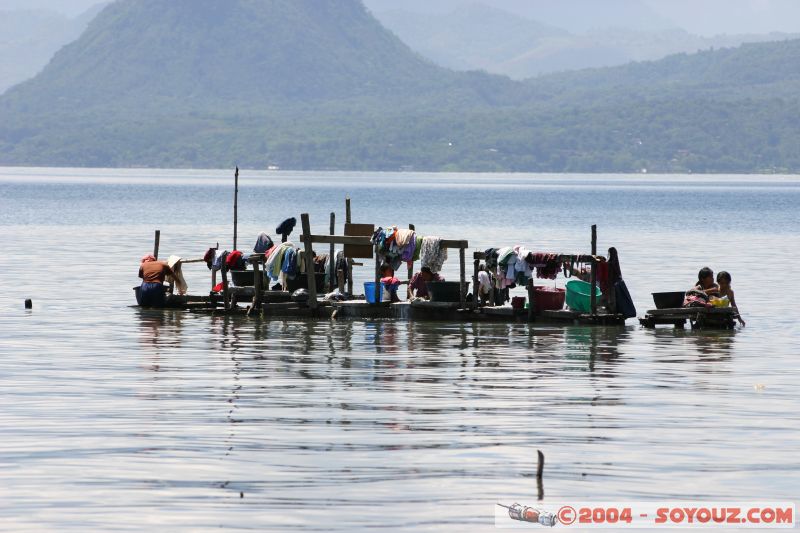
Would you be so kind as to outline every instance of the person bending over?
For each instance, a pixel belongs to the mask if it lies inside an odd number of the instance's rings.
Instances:
[[[427,285],[430,282],[445,281],[439,274],[435,273],[427,266],[423,266],[420,271],[415,274],[409,282],[408,291],[408,299],[415,298],[429,299],[430,297]]]
[[[155,257],[150,254],[142,258],[139,270],[139,277],[143,280],[140,289],[140,305],[144,307],[163,307],[166,300],[164,282],[167,276],[173,275],[173,272],[166,262],[161,261],[157,261]]]

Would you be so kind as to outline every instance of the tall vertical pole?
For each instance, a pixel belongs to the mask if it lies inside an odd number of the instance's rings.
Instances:
[[[381,260],[379,259],[377,247],[376,245],[375,254],[375,277],[374,300],[376,304],[380,303],[383,297],[381,283]]]
[[[480,261],[479,259],[474,259],[473,284],[473,300],[471,308],[474,310],[479,307],[480,303],[479,271]]]
[[[460,309],[466,309],[466,264],[465,249],[462,244],[459,249],[459,256],[460,278]]]
[[[409,283],[407,287],[407,295],[409,300],[411,299],[412,295],[410,284],[414,274],[414,269],[413,256],[412,259],[408,264],[407,272]],[[410,223],[408,227],[410,231],[415,231],[415,225]]]
[[[590,298],[591,310],[592,315],[597,315],[597,297],[596,293],[597,283],[597,261],[593,258],[591,264],[591,294]],[[592,224],[591,231],[591,250],[592,256],[597,256],[597,226]]]
[[[237,243],[238,221],[238,191],[239,173],[239,169],[237,165],[235,172],[235,183],[234,206],[234,219],[233,246],[233,250],[237,250]]]
[[[154,243],[154,249],[153,256],[157,259],[158,259],[160,243],[160,230],[155,230]]]
[[[347,272],[348,280],[348,294],[352,297],[354,288],[353,275],[353,260],[350,258],[346,258],[348,274]],[[351,200],[349,196],[346,196],[346,224],[352,224],[351,209]]]
[[[334,243],[331,243],[329,250],[329,267],[328,271],[329,281],[328,292],[332,292],[336,284],[335,273],[335,258],[334,256],[335,252]],[[330,234],[331,236],[335,235],[335,213],[331,212],[330,215]]]
[[[307,277],[308,291],[308,305],[312,313],[315,313],[318,305],[317,299],[316,282],[316,278],[314,270],[313,257],[313,244],[311,241],[311,234],[309,216],[306,212],[301,215],[304,246],[304,258]]]

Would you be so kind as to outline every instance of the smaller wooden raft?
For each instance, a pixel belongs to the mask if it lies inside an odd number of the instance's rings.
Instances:
[[[694,307],[690,308],[656,309],[647,311],[644,317],[639,319],[641,325],[648,328],[653,328],[659,325],[673,325],[679,328],[684,328],[688,320],[693,329],[734,329],[738,314],[735,308],[714,308]]]

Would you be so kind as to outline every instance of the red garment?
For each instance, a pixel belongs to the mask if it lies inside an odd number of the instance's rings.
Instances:
[[[598,262],[597,267],[597,281],[600,288],[603,294],[607,294],[610,287],[609,278],[609,264],[604,261],[602,262]]]
[[[242,252],[235,250],[228,255],[226,259],[226,266],[230,269],[234,269],[238,265],[242,258]]]
[[[556,279],[558,274],[561,270],[560,266],[556,261],[559,255],[555,253],[531,253],[526,257],[526,261],[531,268],[536,267],[536,276],[540,279]]]

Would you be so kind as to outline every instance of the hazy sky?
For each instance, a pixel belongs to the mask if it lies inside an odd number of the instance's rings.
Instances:
[[[677,26],[693,33],[709,36],[724,33],[741,33],[800,32],[800,0],[364,0],[366,4],[376,10],[401,9],[426,12],[446,12],[463,3],[482,3],[521,14],[527,17],[575,31],[581,31],[594,25],[615,25],[637,29],[653,29],[667,25]]]
[[[775,31],[800,32],[800,0],[647,0],[647,4],[654,10],[673,20],[679,25],[690,32],[707,35],[722,33],[762,33]]]
[[[376,9],[403,9],[427,12],[436,11],[445,12],[451,10],[460,3],[482,3],[523,14],[527,17],[579,31],[596,24],[608,25],[618,21],[620,26],[642,29],[656,29],[669,23],[700,35],[713,35],[723,33],[765,33],[774,31],[791,32],[800,32],[800,0],[364,0],[367,5]],[[71,16],[80,14],[101,0],[0,0],[0,9],[52,9]]]
[[[0,0],[0,9],[48,9],[58,11],[67,15],[73,16],[81,14],[89,8],[101,2],[103,0]]]

